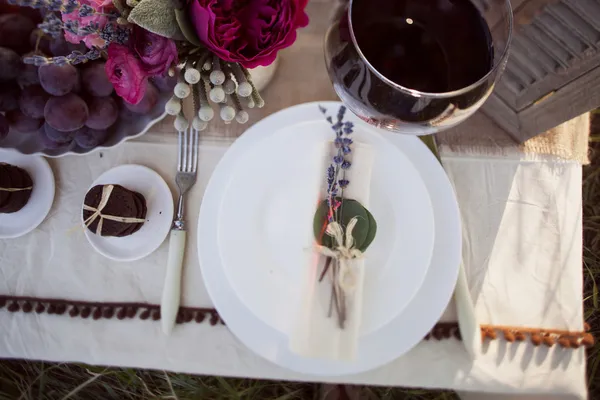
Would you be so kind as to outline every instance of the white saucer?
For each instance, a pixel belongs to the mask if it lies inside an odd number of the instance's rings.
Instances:
[[[129,236],[123,237],[104,237],[92,233],[89,229],[85,228],[86,237],[94,249],[106,257],[118,261],[134,261],[146,257],[157,249],[162,243],[170,231],[174,210],[173,198],[170,189],[162,177],[151,169],[138,165],[123,165],[105,172],[91,184],[90,189],[96,185],[117,184],[143,195],[146,201],[147,209],[146,221],[140,230]]]
[[[39,156],[33,156],[23,155],[15,151],[0,149],[0,162],[10,164],[22,168],[28,172],[33,182],[33,188],[29,201],[20,211],[9,214],[0,214],[0,238],[15,238],[27,234],[41,224],[50,211],[54,199],[55,189],[54,175],[47,161],[43,158]]]

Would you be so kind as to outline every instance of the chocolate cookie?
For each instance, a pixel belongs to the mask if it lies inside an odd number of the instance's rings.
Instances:
[[[0,208],[0,213],[13,213],[22,209],[27,203],[31,195],[33,183],[29,174],[21,168],[5,164],[3,166],[3,170],[8,172],[8,176],[10,180],[10,188],[19,189],[30,188],[30,189],[8,192],[10,196],[5,201]]]
[[[119,185],[115,185],[108,202],[102,211],[103,214],[129,218],[145,218],[146,211],[145,200],[142,196]],[[140,229],[143,223],[126,223],[104,219],[101,234],[103,236],[112,236],[121,237],[130,235]],[[96,208],[100,202],[104,185],[99,185],[92,188],[86,195],[84,202],[88,206]],[[100,218],[96,218],[87,228],[95,234]],[[94,212],[83,209],[83,217],[86,221]]]
[[[8,188],[12,187],[11,182],[9,170],[10,169],[6,168],[7,164],[0,163],[0,188]],[[5,191],[0,191],[0,209],[7,204],[10,200],[11,192]]]
[[[145,213],[144,209],[145,205],[145,200],[139,193],[131,191],[134,200],[136,205],[137,211],[135,218],[145,218]],[[139,223],[130,223],[126,225],[130,226],[118,236],[121,237],[128,236],[136,232],[140,229],[143,224],[143,222]]]

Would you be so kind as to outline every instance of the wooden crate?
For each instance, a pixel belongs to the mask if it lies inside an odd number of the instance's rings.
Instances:
[[[512,0],[515,22],[510,56],[505,72],[490,98],[483,107],[483,111],[517,140],[523,141],[588,111],[600,106],[600,0]],[[489,0],[477,0],[481,7],[492,13]]]

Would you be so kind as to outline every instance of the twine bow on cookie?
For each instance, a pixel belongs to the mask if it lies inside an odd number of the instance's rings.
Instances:
[[[146,221],[144,219],[129,217],[122,217],[102,214],[102,211],[107,205],[115,185],[103,185],[101,198],[97,208],[92,207],[85,204],[83,205],[83,209],[94,213],[84,221],[84,226],[89,227],[99,216],[100,218],[95,233],[102,236],[102,228],[104,219],[124,223],[141,223]]]
[[[21,191],[32,190],[33,187],[31,186],[27,187],[21,188],[4,188],[0,187],[0,191],[11,192],[16,192]]]
[[[326,234],[334,239],[336,245],[333,249],[323,246],[318,246],[318,251],[325,256],[330,257],[336,260],[339,266],[339,272],[337,282],[338,286],[345,292],[349,292],[353,291],[356,285],[356,275],[353,269],[347,262],[355,259],[362,258],[363,254],[360,250],[354,248],[354,240],[352,233],[359,220],[355,216],[349,222],[346,228],[345,237],[344,241],[344,232],[342,226],[336,221],[329,223],[325,231]]]

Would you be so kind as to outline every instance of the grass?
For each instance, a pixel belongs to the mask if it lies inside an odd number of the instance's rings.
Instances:
[[[96,367],[76,364],[62,364],[14,360],[0,360],[0,400],[52,400],[57,399],[114,400],[166,399],[181,400],[231,399],[258,400],[318,400],[322,399],[320,384],[298,383],[243,379],[228,379],[217,377],[206,377],[158,371],[137,369]],[[593,336],[600,338],[600,124],[600,113],[596,113],[592,122],[592,133],[590,140],[592,155],[592,164],[583,168],[583,190],[584,246],[583,253],[584,297],[585,320],[591,325]],[[459,398],[452,392],[440,392],[394,388],[364,387],[353,387],[352,391],[362,399],[405,400],[455,400]],[[588,384],[591,399],[600,399],[600,339],[595,346],[587,351]]]

